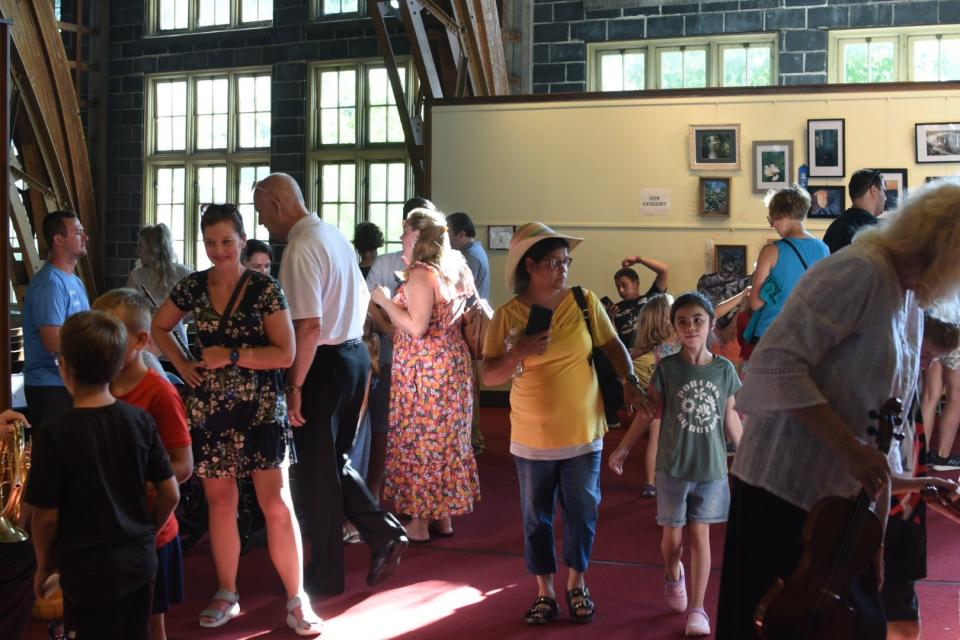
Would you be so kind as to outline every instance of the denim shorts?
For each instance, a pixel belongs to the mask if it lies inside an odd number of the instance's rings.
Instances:
[[[730,500],[728,481],[726,477],[716,480],[700,482],[683,480],[659,471],[656,474],[657,500],[657,522],[660,526],[676,528],[684,526],[689,523],[704,524],[712,524],[726,522]]]

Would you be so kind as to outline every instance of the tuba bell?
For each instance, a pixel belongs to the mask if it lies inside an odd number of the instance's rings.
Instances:
[[[26,541],[29,537],[27,533],[16,525],[20,515],[24,491],[30,469],[30,452],[26,444],[24,422],[14,421],[12,430],[0,436],[0,543]]]

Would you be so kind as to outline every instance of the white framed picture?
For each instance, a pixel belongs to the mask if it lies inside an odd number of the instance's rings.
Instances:
[[[508,250],[514,233],[516,228],[515,225],[490,225],[488,228],[488,248],[492,250]]]
[[[960,162],[960,123],[919,123],[915,125],[916,135],[916,163],[947,163]]]
[[[808,119],[807,136],[807,157],[810,177],[843,177],[845,173],[845,119]]]

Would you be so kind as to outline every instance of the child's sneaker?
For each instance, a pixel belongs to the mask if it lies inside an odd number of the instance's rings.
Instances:
[[[657,494],[657,490],[655,485],[651,484],[647,484],[642,487],[641,496],[645,498],[654,498]]]
[[[706,636],[711,634],[710,621],[708,615],[704,609],[700,608],[694,608],[689,613],[687,619],[684,634],[687,637]]]
[[[671,610],[677,612],[682,612],[687,609],[688,601],[685,586],[685,578],[683,562],[679,562],[679,578],[674,582],[665,576],[664,595],[666,603]]]

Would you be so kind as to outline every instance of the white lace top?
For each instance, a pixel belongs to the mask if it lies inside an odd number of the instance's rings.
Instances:
[[[861,441],[874,443],[866,433],[870,409],[878,409],[891,395],[901,398],[908,407],[917,382],[923,317],[912,292],[902,290],[892,264],[885,257],[855,244],[813,265],[794,289],[783,310],[751,356],[743,387],[737,396],[737,408],[749,415],[731,473],[746,482],[764,489],[807,511],[821,498],[831,495],[855,495],[860,484],[844,470],[836,453],[789,415],[789,410],[828,403]]]

